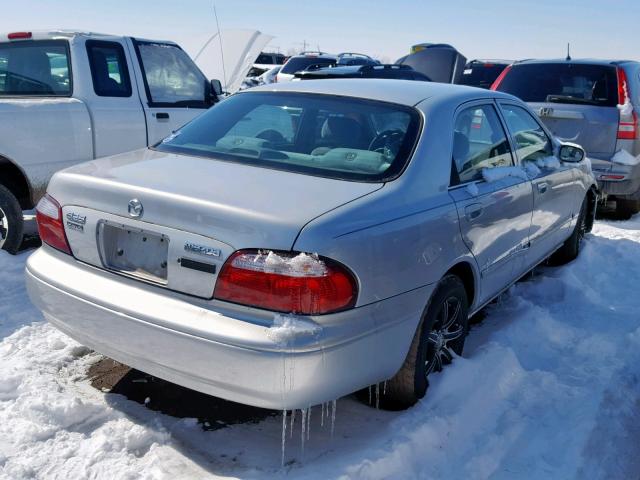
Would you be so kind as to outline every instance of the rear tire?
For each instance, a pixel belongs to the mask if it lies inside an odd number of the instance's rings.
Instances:
[[[586,196],[582,203],[576,224],[571,235],[557,251],[551,256],[550,261],[553,265],[562,265],[568,263],[577,258],[581,250],[582,242],[587,231],[587,210],[588,200]]]
[[[5,250],[12,254],[17,253],[22,243],[23,233],[23,219],[22,210],[15,196],[4,186],[0,184],[0,248]]]
[[[616,198],[616,213],[619,218],[624,219],[628,219],[632,216],[640,211],[640,200],[635,200],[619,198]]]
[[[461,355],[468,330],[468,301],[463,282],[456,275],[446,275],[440,282],[430,301],[429,305],[415,334],[404,363],[395,376],[379,387],[380,396],[379,401],[380,407],[389,410],[398,410],[405,409],[413,405],[424,396],[428,387],[428,374],[439,371],[453,360],[454,355]]]

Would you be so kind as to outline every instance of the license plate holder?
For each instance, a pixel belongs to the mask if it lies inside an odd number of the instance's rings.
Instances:
[[[98,227],[98,237],[102,262],[105,268],[127,275],[157,283],[167,284],[167,264],[169,244],[169,238],[165,235],[139,228],[105,221],[101,221]]]

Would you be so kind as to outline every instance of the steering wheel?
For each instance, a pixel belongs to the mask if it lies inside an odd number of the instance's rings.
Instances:
[[[376,135],[369,145],[368,150],[383,154],[384,156],[389,157],[393,156],[399,149],[404,136],[404,132],[398,129],[388,129]]]
[[[278,131],[273,129],[266,129],[257,134],[256,137],[257,138],[265,140],[273,144],[284,143],[287,141],[282,134]]]

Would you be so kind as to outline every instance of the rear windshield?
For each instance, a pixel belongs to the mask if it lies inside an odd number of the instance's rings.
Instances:
[[[237,94],[228,98],[157,145],[157,150],[212,158],[257,166],[326,177],[358,181],[384,181],[399,175],[410,156],[420,128],[420,117],[414,109],[394,104],[325,95],[277,92]]]
[[[460,84],[488,89],[507,66],[503,64],[477,64],[466,67],[460,80]]]
[[[499,85],[498,90],[515,95],[526,102],[544,102],[586,104],[605,106],[616,106],[618,102],[617,81],[616,69],[612,66],[602,65],[568,64],[525,64],[513,66]]]
[[[281,70],[281,73],[292,74],[306,69],[312,66],[323,66],[336,65],[336,59],[313,57],[293,57],[285,64]]]
[[[48,40],[46,41],[20,41],[5,43],[0,43],[0,96],[70,96],[72,90],[67,42],[63,40]]]

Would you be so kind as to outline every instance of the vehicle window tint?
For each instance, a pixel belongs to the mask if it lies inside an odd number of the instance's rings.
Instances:
[[[137,47],[144,72],[151,103],[166,106],[189,106],[200,107],[206,105],[207,80],[188,55],[177,46],[163,43],[136,42]]]
[[[457,116],[454,129],[454,138],[452,154],[453,163],[452,184],[462,183],[482,179],[482,168],[490,168],[513,165],[513,162],[508,141],[493,105],[484,105],[468,108],[461,111]]]
[[[523,108],[515,105],[503,104],[502,109],[505,120],[516,145],[517,155],[521,162],[528,161],[534,161],[552,155],[552,145],[550,140],[538,122]]]
[[[543,102],[589,104],[603,106],[616,106],[618,102],[617,81],[616,67],[605,65],[571,64],[572,63],[544,64],[533,63],[513,66],[499,85],[497,89],[514,95],[527,102]]]
[[[328,58],[312,57],[293,57],[285,64],[281,70],[281,73],[291,74],[308,69],[310,67],[316,67],[327,66],[336,64],[336,60]]]
[[[70,96],[72,90],[67,42],[60,40],[45,41],[13,42],[0,44],[0,96]]]
[[[86,46],[89,59],[94,91],[98,96],[117,97],[130,97],[132,93],[131,85],[125,56],[123,48],[121,44],[113,42],[91,41],[87,41]]]
[[[507,65],[503,64],[490,64],[478,63],[480,64],[469,65],[464,70],[459,83],[463,85],[472,86],[489,89],[493,83],[504,69]]]
[[[415,109],[398,105],[359,99],[307,94],[280,92],[256,92],[233,95],[187,125],[155,147],[160,150],[320,176],[358,181],[384,181],[400,173],[410,156],[418,136],[420,117]]]

